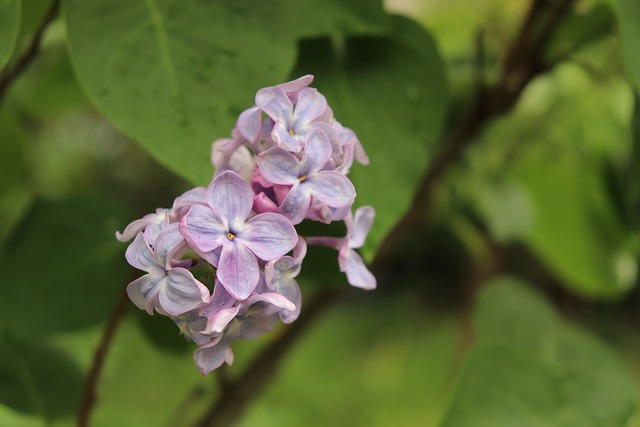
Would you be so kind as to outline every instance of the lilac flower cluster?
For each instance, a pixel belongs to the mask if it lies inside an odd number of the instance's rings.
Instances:
[[[301,308],[301,292],[296,280],[307,252],[307,244],[328,246],[338,250],[338,263],[351,285],[365,289],[374,289],[377,282],[355,250],[363,245],[374,218],[374,209],[366,205],[351,213],[356,191],[347,176],[354,160],[366,165],[369,160],[354,132],[337,122],[323,95],[309,86],[314,77],[305,76],[297,80],[259,90],[253,107],[241,113],[230,137],[214,141],[212,149],[212,161],[215,168],[214,178],[207,188],[196,187],[177,197],[170,209],[160,209],[133,222],[115,236],[122,241],[133,240],[126,252],[126,261],[146,274],[129,284],[127,292],[134,304],[151,314],[155,312],[172,318],[184,336],[199,345],[193,357],[203,375],[234,359],[230,343],[237,339],[253,339],[270,330],[278,320],[288,324],[297,318]],[[324,222],[345,221],[347,231],[346,237],[302,237],[294,226],[305,220]]]

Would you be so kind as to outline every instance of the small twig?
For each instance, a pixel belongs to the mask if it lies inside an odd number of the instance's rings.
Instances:
[[[33,61],[39,52],[43,36],[50,23],[56,18],[60,8],[61,0],[54,0],[37,29],[27,48],[20,58],[15,63],[13,67],[7,68],[0,74],[0,102],[1,102],[8,88],[13,82],[19,76],[24,72]]]
[[[274,375],[283,357],[307,328],[337,299],[339,291],[317,293],[310,303],[306,305],[305,309],[297,320],[276,339],[254,357],[252,362],[241,375],[232,381],[224,383],[224,387],[220,391],[220,396],[217,401],[195,426],[202,427],[229,427],[242,415],[244,409],[263,389]]]
[[[88,426],[93,406],[96,400],[96,394],[97,384],[109,349],[114,337],[116,331],[128,305],[128,299],[125,287],[123,288],[112,311],[98,347],[95,352],[92,365],[86,378],[80,405],[77,418],[77,423],[78,427],[84,427]]]

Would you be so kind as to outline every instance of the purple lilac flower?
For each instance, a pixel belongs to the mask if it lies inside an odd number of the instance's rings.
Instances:
[[[131,300],[140,308],[146,310],[149,314],[153,314],[154,307],[158,312],[176,316],[196,308],[209,302],[210,295],[208,289],[194,277],[190,271],[181,267],[172,267],[172,259],[184,244],[184,240],[178,231],[177,224],[167,226],[159,235],[153,250],[152,250],[143,233],[139,233],[126,251],[126,257],[131,265],[148,273],[128,285],[127,292]]]
[[[315,89],[309,87],[300,90],[296,106],[282,87],[276,86],[259,90],[256,96],[256,105],[263,111],[275,122],[272,132],[272,139],[282,148],[288,151],[299,152],[304,146],[304,137],[307,132],[314,128],[314,122],[323,122],[330,123],[333,115],[324,96]]]
[[[137,306],[149,312],[168,316],[174,321],[185,338],[198,344],[193,359],[203,375],[225,363],[232,364],[234,356],[230,346],[236,339],[253,339],[270,330],[278,320],[288,324],[295,321],[301,311],[302,295],[297,280],[309,243],[337,248],[339,265],[351,285],[373,290],[377,282],[355,250],[363,245],[374,216],[373,208],[361,207],[352,216],[351,209],[355,196],[355,188],[347,176],[354,160],[366,165],[369,161],[355,133],[335,120],[325,98],[309,85],[314,77],[307,75],[296,80],[260,90],[256,96],[255,105],[241,113],[229,138],[218,139],[212,145],[211,159],[215,169],[214,178],[207,188],[196,187],[177,197],[170,209],[161,209],[129,224],[122,233],[116,232],[116,237],[123,241],[134,239],[125,253],[128,262],[147,274],[129,284],[127,294]],[[348,234],[343,238],[298,236],[294,226],[305,219],[327,223],[344,220]],[[212,296],[206,285],[213,289]]]
[[[290,323],[296,320],[300,312],[302,300],[301,293],[299,286],[295,279],[300,272],[302,263],[307,251],[307,246],[305,240],[300,238],[293,250],[293,257],[287,256],[281,258],[267,263],[265,267],[265,278],[268,288],[281,295],[293,303],[295,309],[291,311],[281,311],[279,314],[280,319],[285,323]]]
[[[257,285],[260,273],[257,258],[268,261],[281,257],[294,247],[297,241],[297,233],[289,221],[281,215],[273,213],[263,213],[248,219],[253,203],[253,193],[250,186],[243,178],[231,171],[227,171],[214,179],[207,189],[207,198],[208,206],[194,205],[181,222],[180,229],[188,242],[203,252],[210,252],[221,246],[222,250],[217,272],[217,277],[230,294],[240,300],[246,299]]]
[[[225,363],[229,364],[233,363],[233,353],[229,346],[234,341],[238,339],[247,340],[254,339],[271,330],[282,312],[292,312],[296,310],[296,306],[285,297],[268,289],[265,285],[264,277],[262,277],[256,291],[245,302],[236,302],[234,317],[226,323],[221,333],[214,333],[209,343],[200,346],[194,353],[194,360],[203,376]],[[220,295],[221,300],[229,300],[228,296]]]
[[[288,218],[294,225],[300,223],[306,216],[312,196],[329,207],[338,208],[349,206],[355,198],[355,190],[348,178],[340,173],[323,169],[331,155],[331,146],[324,132],[318,129],[314,129],[307,134],[306,145],[302,160],[298,160],[293,154],[278,147],[269,150],[261,154],[258,158],[258,164],[263,177],[274,184],[283,184],[292,186],[280,207],[280,212]]]
[[[151,244],[154,244],[157,237],[163,228],[169,224],[168,209],[158,208],[155,213],[146,215],[141,219],[136,220],[131,223],[124,229],[123,233],[116,232],[116,238],[121,241],[124,242],[131,240],[140,232],[144,232],[146,240]]]

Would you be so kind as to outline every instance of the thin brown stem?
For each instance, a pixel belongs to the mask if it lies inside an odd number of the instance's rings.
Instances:
[[[88,426],[97,395],[96,391],[101,372],[116,331],[127,308],[128,304],[128,297],[126,292],[126,288],[123,288],[113,309],[104,331],[100,342],[94,354],[92,365],[88,373],[86,378],[77,419],[77,423],[78,427],[84,427]]]
[[[36,57],[40,49],[43,36],[46,30],[56,17],[59,12],[61,0],[53,0],[48,10],[32,38],[26,50],[15,63],[12,67],[6,68],[0,75],[0,102],[1,102],[7,90],[12,83],[26,70]]]

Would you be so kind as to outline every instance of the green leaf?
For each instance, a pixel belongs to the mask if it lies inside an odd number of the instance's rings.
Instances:
[[[615,17],[609,5],[601,3],[597,3],[585,11],[576,11],[565,18],[553,36],[546,49],[545,55],[549,63],[555,62],[579,50],[589,44],[598,40],[611,33],[615,26]]]
[[[0,402],[21,413],[36,414],[45,420],[49,420],[66,416],[75,413],[78,405],[83,382],[83,378],[79,369],[75,364],[64,352],[37,342],[30,342],[26,339],[20,340],[13,338],[3,337],[0,341]]]
[[[528,426],[533,427],[553,426],[562,427],[624,427],[637,412],[637,404],[631,375],[618,357],[608,346],[576,327],[563,322],[542,297],[514,279],[502,278],[489,285],[479,297],[474,315],[474,323],[479,345],[471,354],[462,373],[442,427]]]
[[[88,104],[87,99],[79,86],[72,69],[67,49],[64,43],[43,47],[38,54],[38,58],[12,86],[11,99],[14,103],[19,104],[21,110],[25,110],[34,115],[48,119],[61,117]]]
[[[20,18],[21,14],[20,9],[20,0],[0,0],[0,72],[9,61],[14,51],[18,39],[20,24]]]
[[[441,131],[448,98],[443,64],[433,39],[422,27],[407,18],[392,17],[390,34],[385,37],[350,37],[340,40],[321,39],[302,42],[299,62],[295,74],[312,73],[316,75],[314,83],[327,98],[338,121],[356,132],[370,158],[370,165],[366,167],[355,166],[350,177],[357,189],[357,205],[371,204],[376,210],[376,218],[365,249],[371,256],[384,237],[409,207],[419,179],[427,163],[428,155]]]
[[[619,30],[623,45],[623,53],[628,73],[630,80],[634,83],[636,90],[640,91],[640,57],[638,53],[640,50],[640,2],[633,0],[614,0],[617,14],[619,26]]]
[[[123,258],[125,246],[114,238],[115,230],[123,228],[125,215],[117,204],[101,196],[93,195],[57,201],[38,201],[9,239],[0,261],[0,273],[2,280],[0,291],[0,329],[8,330],[18,336],[36,337],[56,331],[66,331],[84,327],[103,321],[111,310],[120,291],[126,284],[128,268]]]
[[[25,150],[26,135],[23,129],[19,126],[17,116],[14,111],[5,105],[0,110],[0,156],[0,252],[3,243],[24,212],[32,197],[30,190],[27,186],[28,172]]]
[[[248,0],[184,2],[179,0],[99,0],[93,1],[65,0],[64,5],[72,62],[82,86],[99,109],[118,127],[138,142],[163,164],[194,183],[205,184],[209,182],[213,171],[210,161],[210,144],[215,139],[228,136],[239,113],[253,104],[255,93],[261,87],[284,82],[294,64],[297,37],[340,32],[380,32],[384,15],[377,1],[368,13],[362,14],[364,1],[344,2],[294,2],[283,0],[275,2],[257,2]]]
[[[633,105],[632,93],[628,84],[620,78],[597,80],[581,66],[564,62],[550,73],[535,80],[528,86],[516,108],[510,115],[495,122],[482,134],[483,141],[470,148],[469,159],[472,171],[465,176],[466,180],[454,183],[456,192],[465,194],[468,199],[482,199],[483,194],[499,193],[501,187],[514,185],[520,193],[505,197],[483,197],[487,201],[479,209],[485,222],[497,238],[516,238],[525,244],[560,281],[573,291],[589,298],[616,299],[624,295],[634,286],[637,275],[637,263],[634,257],[632,231],[612,187],[612,176],[619,175],[627,167],[632,150],[629,126]],[[581,53],[594,55],[600,51],[595,45]],[[511,214],[518,218],[503,218]]]

